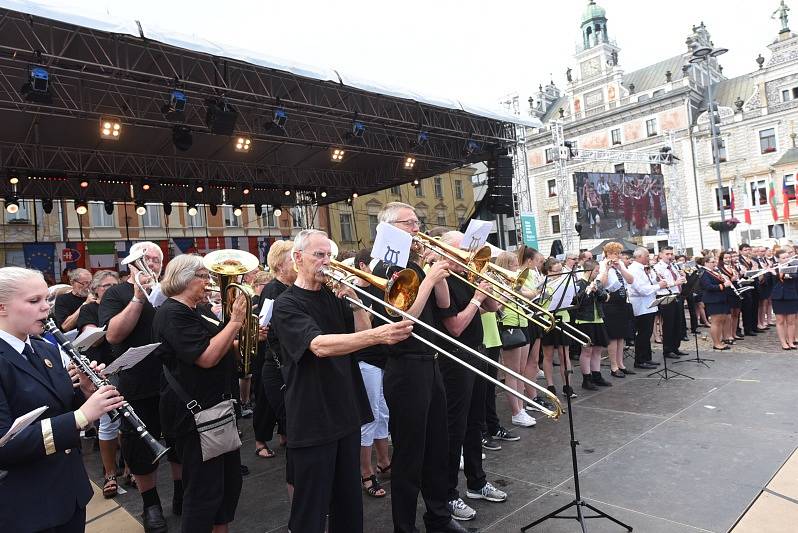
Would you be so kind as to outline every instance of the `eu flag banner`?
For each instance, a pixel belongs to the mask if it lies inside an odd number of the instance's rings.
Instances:
[[[38,270],[42,272],[46,277],[55,279],[55,243],[27,243],[23,245],[25,263],[27,268]]]

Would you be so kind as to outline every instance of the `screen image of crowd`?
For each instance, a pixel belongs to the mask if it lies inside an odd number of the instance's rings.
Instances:
[[[668,233],[668,222],[667,205],[663,185],[663,176],[656,174],[594,173],[574,173],[574,180],[579,209],[578,220],[582,225],[581,237],[585,239],[618,238],[627,238],[637,236],[663,235]]]

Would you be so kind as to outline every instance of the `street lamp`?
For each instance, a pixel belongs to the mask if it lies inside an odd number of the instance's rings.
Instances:
[[[719,126],[720,120],[719,109],[716,102],[713,102],[711,70],[709,64],[706,64],[708,77],[707,88],[707,105],[708,117],[712,139],[713,155],[718,185],[717,197],[720,210],[721,228],[720,234],[721,246],[725,251],[730,248],[729,233],[725,223],[725,212],[723,200],[723,187],[720,168],[719,145]],[[713,48],[704,46],[700,46],[693,51],[691,59],[688,61],[692,64],[707,63],[710,58],[715,58],[729,51],[724,48]]]

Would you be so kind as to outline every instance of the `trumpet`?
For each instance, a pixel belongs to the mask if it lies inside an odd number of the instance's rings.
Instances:
[[[345,270],[338,269],[332,264],[323,271],[330,285],[340,284],[350,288],[363,297],[381,304],[396,315],[408,320],[464,351],[499,369],[541,392],[550,399],[555,407],[553,411],[539,404],[522,393],[506,385],[424,338],[416,333],[410,333],[414,338],[441,354],[460,364],[476,374],[520,399],[535,406],[548,417],[558,419],[562,413],[562,406],[557,396],[535,382],[506,367],[420,320],[416,318],[388,302],[381,300],[353,283],[350,278],[352,274],[366,281],[370,278],[367,274],[352,268]],[[345,297],[349,303],[363,309],[386,323],[393,321],[356,299]]]
[[[139,250],[136,252],[131,254],[120,262],[123,266],[132,265],[138,270],[133,278],[135,285],[149,298],[152,288],[148,290],[142,283],[139,276],[148,276],[153,282],[157,283],[156,275],[151,271],[144,258],[144,250]]]
[[[238,334],[238,351],[242,364],[242,368],[245,375],[250,373],[251,364],[257,353],[259,322],[259,316],[253,313],[253,304],[252,299],[254,292],[251,287],[236,282],[235,279],[258,268],[259,262],[258,258],[248,252],[232,249],[212,251],[203,258],[203,266],[212,274],[212,280],[220,292],[222,303],[222,322],[228,322],[235,298],[230,296],[230,291],[237,291],[246,299],[246,318]]]
[[[490,246],[484,246],[472,252],[460,249],[419,232],[413,236],[413,241],[432,252],[436,253],[464,269],[467,274],[463,276],[454,272],[449,272],[452,276],[515,312],[549,333],[555,326],[556,322],[553,314],[524,296],[514,289],[498,281],[486,273],[486,268],[497,272],[495,265],[488,267],[491,254]],[[477,285],[481,281],[485,281],[492,285],[498,291],[498,295],[484,290]]]

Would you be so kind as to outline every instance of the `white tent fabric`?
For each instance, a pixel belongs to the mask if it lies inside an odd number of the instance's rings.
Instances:
[[[269,56],[261,52],[248,50],[226,44],[216,43],[194,36],[182,34],[145,21],[141,21],[142,32],[147,39],[189,50],[232,59],[267,68],[289,72],[296,75],[318,80],[337,82],[350,87],[394,97],[412,100],[429,105],[458,110],[484,117],[540,129],[542,124],[537,118],[516,116],[498,109],[494,110],[462,102],[458,100],[424,95],[408,89],[384,85],[377,81],[364,79],[329,68],[308,65]],[[20,0],[0,0],[0,7],[97,30],[140,37],[139,28],[135,20],[123,20],[106,13],[98,12],[88,13],[85,7],[78,4],[69,6],[64,2]]]

